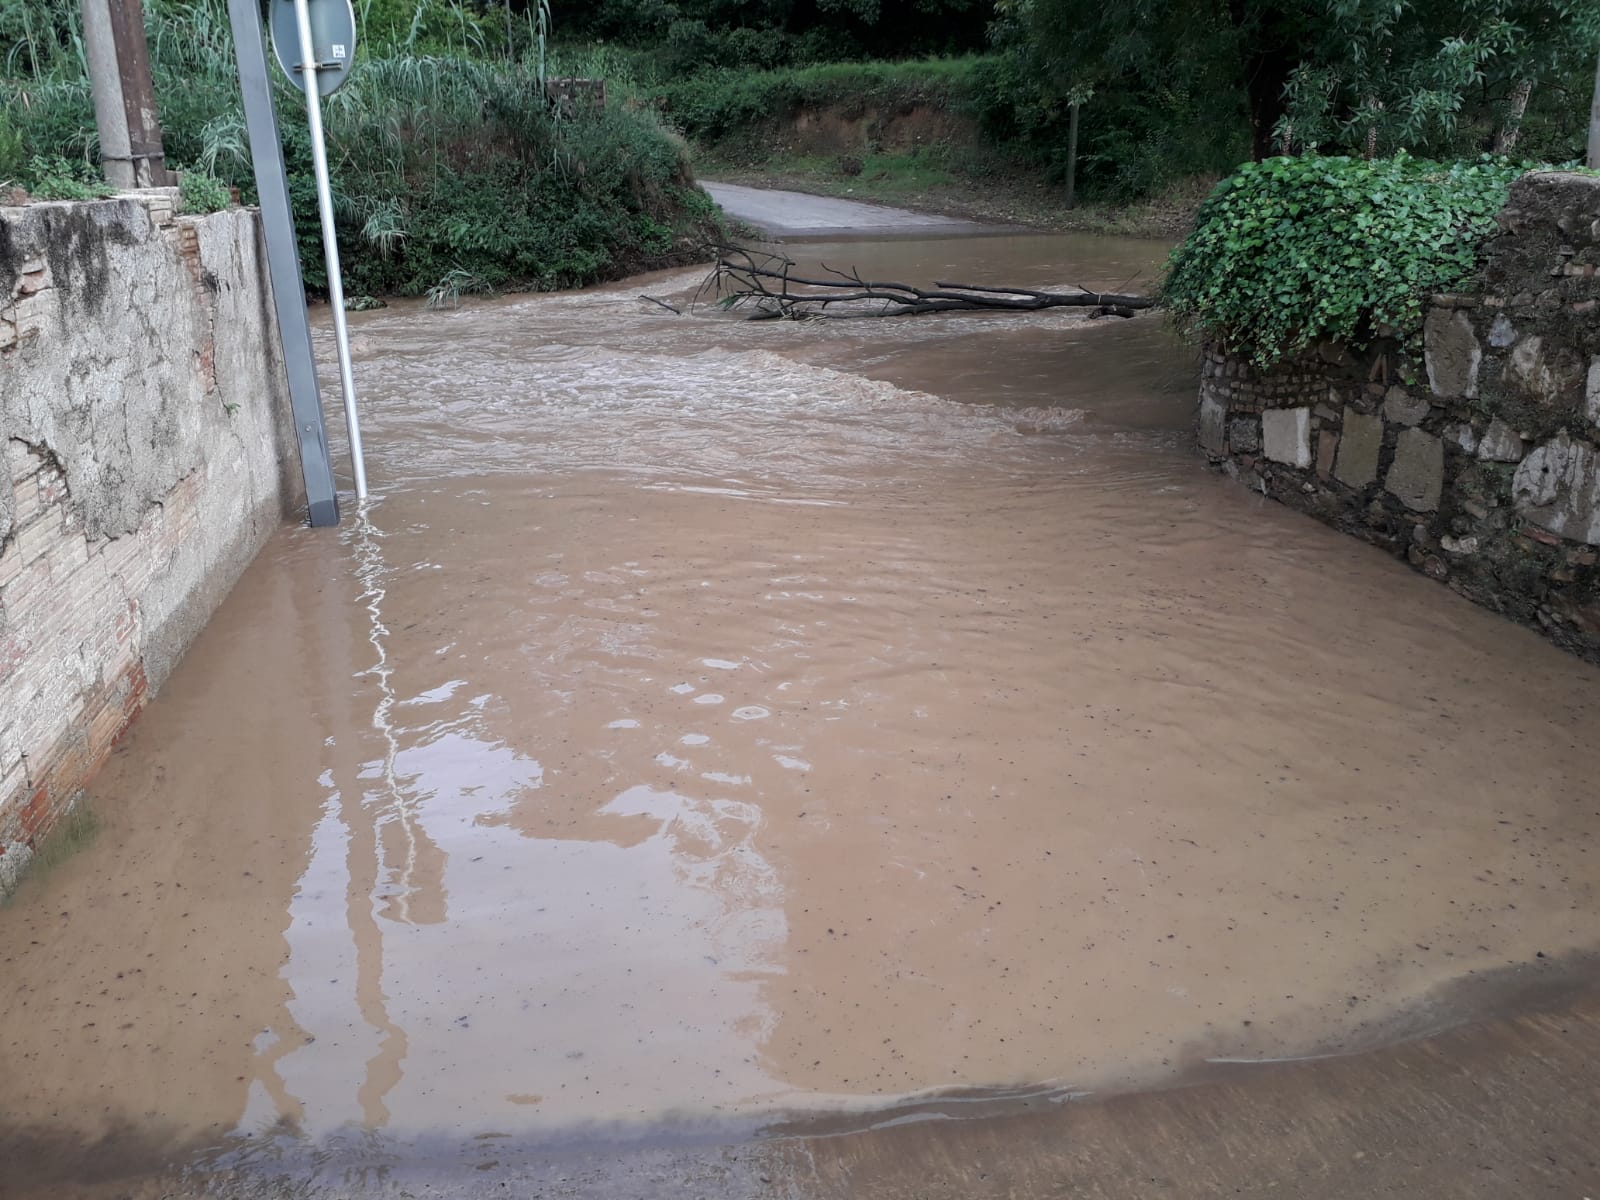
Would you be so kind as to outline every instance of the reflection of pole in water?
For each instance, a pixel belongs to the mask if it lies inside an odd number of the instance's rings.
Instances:
[[[371,503],[362,503],[354,526],[355,574],[363,589],[359,598],[368,613],[368,639],[376,654],[375,664],[362,674],[376,679],[379,693],[370,724],[383,740],[381,807],[374,815],[370,865],[372,874],[358,887],[354,837],[351,841],[351,884],[348,915],[357,946],[357,1001],[366,1020],[383,1034],[377,1052],[369,1062],[357,1097],[369,1129],[386,1124],[389,1114],[384,1100],[400,1079],[408,1045],[405,1032],[389,1018],[383,986],[383,936],[374,910],[379,883],[393,875],[387,863],[382,830],[396,820],[404,835],[405,853],[400,882],[398,920],[409,924],[418,839],[409,803],[400,788],[397,775],[398,741],[390,719],[396,701],[392,682],[393,668],[387,650],[388,629],[382,615],[384,565],[378,540],[384,535],[371,521]]]
[[[404,1076],[410,1038],[392,1014],[386,988],[385,919],[416,925],[444,920],[443,855],[417,819],[414,801],[399,781],[400,735],[392,722],[397,699],[383,608],[386,570],[379,541],[383,536],[364,505],[355,524],[340,537],[353,559],[358,601],[375,661],[362,668],[353,649],[359,618],[349,605],[350,592],[345,586],[324,592],[325,619],[302,622],[327,641],[313,651],[332,669],[312,672],[322,689],[320,708],[327,716],[328,745],[344,748],[318,781],[328,794],[322,819],[313,834],[310,858],[300,881],[306,912],[292,915],[285,975],[293,989],[283,1023],[290,1037],[259,1039],[256,1058],[262,1097],[240,1128],[258,1129],[267,1104],[283,1125],[321,1136],[351,1120],[349,1087],[364,1126],[371,1131],[387,1126],[392,1115],[387,1101]],[[318,897],[333,889],[343,893],[348,941],[325,926]],[[378,696],[369,713],[365,691],[336,680],[376,679]],[[369,728],[382,738],[381,760],[370,758]],[[341,786],[339,776],[347,770],[358,777]],[[362,1024],[371,1030],[371,1038],[354,1032]],[[297,946],[295,930],[308,936]],[[341,575],[349,570],[340,556]]]
[[[368,609],[350,604],[365,588],[351,562],[381,566],[371,548],[351,554],[355,535],[348,528],[340,534],[341,547],[321,560],[323,570],[340,578],[338,584],[312,594],[317,609],[297,611],[298,625],[309,632],[302,671],[316,690],[317,731],[325,738],[327,761],[317,781],[324,794],[322,816],[312,832],[309,856],[292,897],[283,978],[290,984],[283,1019],[274,1033],[257,1040],[257,1079],[263,1086],[240,1128],[261,1131],[267,1112],[274,1112],[277,1127],[321,1136],[357,1117],[370,1128],[383,1127],[390,1117],[386,1100],[402,1077],[409,1046],[407,1034],[390,1015],[384,984],[386,954],[378,898],[382,892],[382,851],[376,822],[383,810],[362,781],[377,775],[370,747],[371,709],[362,689],[349,682],[363,677],[371,660],[357,646],[373,637]],[[328,922],[326,905],[333,895],[344,898],[344,932]],[[314,602],[304,592],[291,588],[288,601],[297,607]]]
[[[382,866],[379,840],[354,837],[353,827],[348,842],[348,865],[347,918],[355,946],[356,964],[356,1002],[365,1022],[381,1035],[377,1050],[366,1064],[364,1077],[356,1096],[368,1128],[377,1128],[387,1124],[390,1113],[384,1100],[403,1075],[402,1066],[409,1046],[405,1031],[390,1018],[383,986],[383,935],[374,911],[374,894]],[[350,806],[358,814],[364,810],[359,804]]]
[[[383,740],[383,757],[381,769],[383,807],[375,820],[376,848],[381,874],[389,876],[382,832],[392,822],[397,822],[403,838],[403,857],[394,917],[401,922],[412,925],[411,900],[415,889],[419,836],[410,803],[400,787],[396,768],[399,746],[391,719],[396,700],[392,678],[394,669],[387,649],[388,629],[382,617],[382,604],[387,594],[383,582],[385,571],[379,541],[386,535],[371,521],[372,502],[362,504],[354,526],[354,547],[356,558],[356,576],[363,588],[359,600],[366,608],[369,624],[368,637],[376,656],[373,666],[363,674],[376,680],[379,692],[370,724]]]

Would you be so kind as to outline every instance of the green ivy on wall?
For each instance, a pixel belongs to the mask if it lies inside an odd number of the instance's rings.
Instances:
[[[1384,326],[1407,335],[1420,329],[1423,303],[1430,294],[1461,287],[1473,273],[1512,182],[1530,166],[1493,158],[1445,164],[1401,156],[1367,161],[1342,157],[1275,158],[1246,165],[1218,185],[1199,211],[1196,229],[1171,257],[1162,300],[1179,322],[1265,368],[1325,338],[1363,346]]]

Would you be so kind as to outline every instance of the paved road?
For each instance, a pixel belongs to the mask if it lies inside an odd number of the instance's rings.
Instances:
[[[756,227],[771,236],[784,238],[853,235],[940,235],[994,232],[996,227],[948,217],[921,214],[890,207],[787,191],[769,190],[724,183],[702,182],[702,186],[729,215]]]

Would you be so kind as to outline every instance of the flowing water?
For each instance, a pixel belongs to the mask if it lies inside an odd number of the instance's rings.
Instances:
[[[68,1179],[102,1151],[109,1171],[187,1162],[316,1176],[422,1145],[693,1136],[811,1113],[890,1109],[911,1099],[1028,1101],[1161,1083],[1209,1061],[1307,1055],[1373,1044],[1475,1012],[1459,981],[1553,963],[1595,947],[1597,678],[1592,669],[1367,548],[1208,473],[1191,446],[1195,361],[1154,319],[1089,322],[1070,312],[795,324],[672,314],[640,293],[683,305],[702,275],[695,270],[581,293],[472,302],[442,313],[404,304],[352,319],[375,503],[339,531],[282,530],[251,568],[92,789],[102,835],[0,909],[0,1151],[22,1179]],[[1098,238],[996,237],[804,247],[804,256],[893,278],[1138,289],[1153,279],[1160,248]]]

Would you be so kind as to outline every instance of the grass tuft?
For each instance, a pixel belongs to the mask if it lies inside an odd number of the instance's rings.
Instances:
[[[101,822],[86,796],[81,795],[35,848],[32,856],[19,872],[9,892],[0,891],[0,907],[10,904],[19,897],[25,885],[35,886],[52,871],[66,861],[93,844],[101,830]]]

